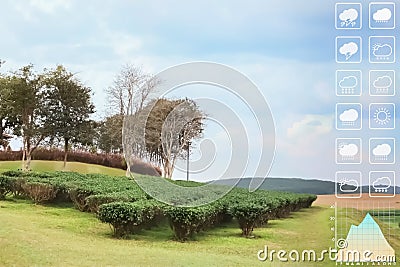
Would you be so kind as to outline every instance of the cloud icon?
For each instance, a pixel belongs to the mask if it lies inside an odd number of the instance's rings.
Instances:
[[[358,11],[355,9],[351,8],[351,9],[344,10],[341,14],[340,12],[339,18],[342,22],[342,25],[348,26],[350,24],[355,21],[358,17]]]
[[[341,46],[339,50],[339,53],[346,56],[346,60],[347,60],[352,56],[358,52],[358,45],[354,42],[350,42]]]
[[[374,156],[387,156],[391,153],[392,149],[390,145],[386,144],[380,144],[375,147],[372,152]]]
[[[390,181],[389,177],[381,177],[374,181],[372,185],[375,190],[375,191],[380,192],[387,192],[387,190],[391,185],[391,179]]]
[[[389,88],[392,84],[392,78],[389,76],[380,76],[373,82],[373,86],[378,89],[384,89]]]
[[[384,9],[377,10],[373,15],[373,20],[375,20],[377,22],[383,22],[381,23],[387,22],[391,19],[392,15],[392,11],[391,10],[387,8],[382,8]]]
[[[344,144],[346,145],[342,145],[339,149],[339,154],[344,157],[353,157],[357,154],[359,150],[357,145],[353,144]]]
[[[375,44],[373,47],[373,54],[374,56],[379,58],[384,57],[388,57],[392,55],[392,47],[388,44]]]
[[[346,76],[348,77],[344,77],[339,83],[339,87],[344,88],[350,89],[356,87],[358,83],[358,81],[357,77],[353,76]]]
[[[343,192],[349,193],[357,191],[359,187],[359,184],[357,180],[351,179],[343,179],[339,184],[339,189],[342,193]]]
[[[339,119],[340,121],[347,122],[353,122],[357,120],[359,115],[357,111],[358,110],[353,109],[349,109],[340,114]]]

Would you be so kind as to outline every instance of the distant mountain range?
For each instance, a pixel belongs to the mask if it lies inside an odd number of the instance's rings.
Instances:
[[[335,194],[335,186],[340,186],[334,182],[330,181],[326,181],[314,179],[288,178],[266,178],[259,188],[265,190],[282,191],[300,193],[307,193],[321,195]],[[249,188],[251,178],[242,178],[235,187],[245,188]],[[221,185],[231,185],[237,182],[238,179],[222,179],[213,182]],[[369,186],[362,186],[362,193],[369,193]],[[396,194],[400,194],[400,187],[396,186],[395,189]],[[351,186],[345,189],[352,192]],[[388,190],[389,192],[393,190],[393,187],[389,187]],[[257,179],[263,179],[261,178],[254,178]]]

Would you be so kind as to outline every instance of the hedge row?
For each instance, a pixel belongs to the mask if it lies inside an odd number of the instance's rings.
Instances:
[[[94,164],[99,165],[126,170],[127,166],[123,155],[117,154],[93,153],[86,152],[82,151],[75,151],[73,150],[68,153],[68,162],[80,162],[90,164]],[[144,162],[138,159],[136,159],[131,161],[131,172],[147,175],[160,176],[162,173],[160,168],[149,163]],[[64,160],[64,151],[57,149],[45,149],[41,148],[34,151],[32,155],[33,160],[62,161]],[[20,161],[23,155],[22,151],[0,151],[0,161]]]
[[[95,164],[109,167],[122,169],[126,170],[126,163],[123,156],[118,154],[92,153],[81,151],[73,151],[73,150],[68,153],[68,161],[75,162],[81,162],[91,164]],[[64,151],[57,149],[45,149],[41,148],[34,151],[32,155],[32,159],[35,160],[64,161]],[[22,159],[22,151],[0,151],[0,161],[18,161]]]
[[[19,172],[9,171],[0,175],[0,200],[8,194],[28,197],[36,203],[63,201],[71,201],[78,210],[97,213],[99,220],[112,226],[114,236],[121,238],[136,232],[144,227],[149,227],[163,218],[167,218],[177,240],[184,241],[192,237],[197,233],[208,229],[232,218],[236,218],[243,236],[248,237],[252,235],[254,228],[264,226],[269,220],[287,217],[291,212],[310,207],[316,197],[315,195],[287,193],[260,190],[251,193],[244,189],[235,188],[222,198],[209,204],[197,207],[182,207],[166,205],[153,200],[133,181],[125,177],[113,177],[102,175],[70,173],[66,172],[44,173]],[[186,186],[198,186],[203,184],[191,182],[187,183],[181,181],[173,183]],[[203,191],[199,190],[196,199],[202,197]],[[171,194],[170,199],[183,197]],[[214,197],[206,192],[204,196]]]
[[[297,211],[302,208],[308,208],[316,199],[316,195],[299,194],[280,192],[276,192],[260,190],[252,193],[246,191],[242,189],[238,189],[229,194],[225,199],[227,208],[229,214],[237,219],[239,226],[242,231],[242,235],[247,237],[251,236],[255,227],[260,227],[267,224],[268,220],[283,218],[289,215],[290,212]]]
[[[31,172],[9,171],[3,173],[0,177],[0,198],[4,198],[6,194],[12,193],[15,196],[19,195],[28,197],[36,203],[55,202],[63,201],[72,202],[78,210],[96,212],[101,204],[118,201],[136,201],[142,199],[149,199],[146,193],[142,191],[138,185],[130,180],[126,177],[114,177],[103,175],[83,174],[68,172],[40,173]]]

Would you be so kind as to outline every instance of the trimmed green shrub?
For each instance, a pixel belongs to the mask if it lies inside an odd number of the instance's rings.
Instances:
[[[172,231],[173,230],[175,238],[180,241],[185,241],[192,237],[196,233],[207,229],[211,227],[220,222],[222,218],[223,206],[218,202],[215,203],[198,207],[179,207],[167,206],[164,210],[165,214],[169,220]]]
[[[132,202],[140,200],[144,200],[147,198],[146,197],[143,193],[138,191],[131,190],[129,191],[117,192],[104,194],[90,195],[90,196],[86,198],[86,202],[88,211],[96,213],[101,205],[104,204],[115,202]]]
[[[80,211],[84,212],[89,211],[89,207],[87,202],[87,198],[95,193],[92,191],[87,191],[83,189],[77,188],[73,189],[70,189],[69,193],[69,197],[76,208]]]
[[[12,182],[10,178],[2,175],[0,177],[0,200],[6,199],[5,198],[5,196],[8,194],[12,192]]]
[[[44,203],[45,202],[49,202],[56,198],[57,192],[58,190],[53,186],[48,184],[33,182],[31,183],[26,183],[22,184],[22,187],[26,195],[36,204]]]
[[[111,225],[113,229],[113,236],[119,238],[125,238],[141,229],[155,218],[161,213],[161,204],[155,201],[148,200],[146,201],[139,201],[131,203],[129,202],[115,202],[101,205],[97,215],[100,221],[107,223]]]

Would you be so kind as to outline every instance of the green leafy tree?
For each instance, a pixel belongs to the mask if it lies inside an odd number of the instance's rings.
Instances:
[[[122,152],[122,135],[123,115],[118,114],[107,117],[100,124],[98,132],[99,137],[98,138],[98,147],[107,153],[118,153]]]
[[[66,166],[68,151],[71,145],[78,143],[86,143],[90,142],[90,135],[93,134],[93,127],[94,123],[90,120],[90,115],[94,113],[94,106],[91,101],[91,89],[85,86],[70,72],[66,70],[63,66],[59,65],[53,70],[48,71],[44,74],[43,81],[44,86],[42,95],[44,100],[44,112],[46,118],[45,127],[50,136],[61,138],[64,144],[64,167]]]
[[[9,102],[11,93],[9,86],[9,80],[7,77],[0,75],[0,145],[5,149],[8,147],[11,136],[9,133],[16,123],[16,119],[13,115],[11,111],[11,107]],[[0,62],[1,64],[1,59]]]
[[[8,101],[7,108],[10,116],[14,118],[16,125],[13,129],[14,133],[22,137],[23,145],[22,168],[24,170],[29,170],[32,156],[33,153],[46,136],[46,130],[44,126],[45,117],[43,107],[43,99],[41,93],[41,78],[33,70],[33,65],[27,65],[7,77],[7,82],[6,89],[9,93],[7,100]]]

